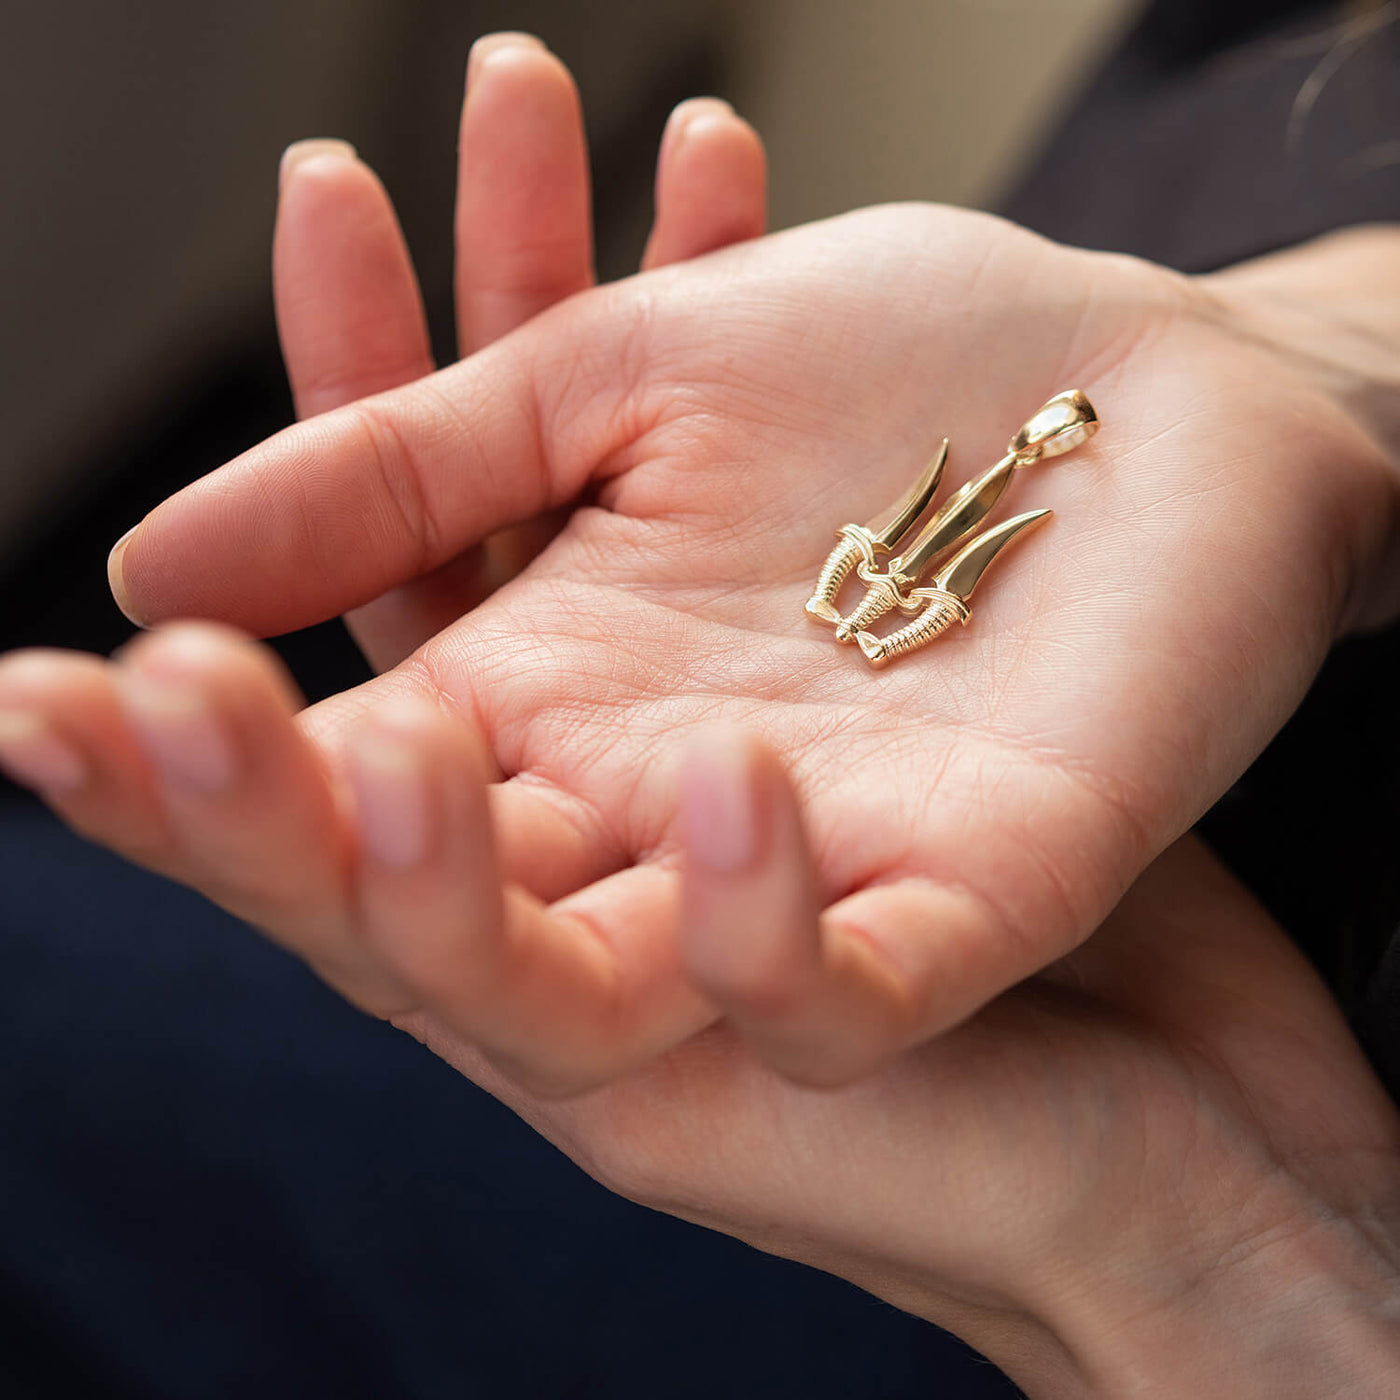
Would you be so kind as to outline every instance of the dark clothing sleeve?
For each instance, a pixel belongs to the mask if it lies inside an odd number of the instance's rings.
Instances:
[[[1210,270],[1350,224],[1400,219],[1400,25],[1392,8],[1361,18],[1353,8],[1251,0],[1238,4],[1167,0],[1151,9],[1071,109],[1005,206],[1007,215],[1065,243],[1136,254],[1189,272]],[[1290,14],[1288,23],[1261,30],[1260,19],[1268,12]]]

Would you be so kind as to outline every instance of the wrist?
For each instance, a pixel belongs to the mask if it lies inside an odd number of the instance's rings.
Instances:
[[[1048,1267],[1023,1269],[1013,1290],[971,1273],[929,1275],[920,1269],[840,1268],[834,1270],[897,1306],[955,1333],[1002,1368],[1032,1400],[1306,1400],[1345,1395],[1350,1400],[1388,1400],[1400,1392],[1400,1161],[1389,1147],[1327,1154],[1324,1163],[1289,1167],[1260,1161],[1227,1191],[1163,1215],[1145,1209],[1130,1229],[1113,1228],[1087,1248],[1068,1241],[1047,1256]],[[1232,1174],[1221,1161],[1205,1173],[1219,1184]]]
[[[1335,1395],[1361,1400],[1393,1396],[1400,1384],[1400,1273],[1396,1248],[1347,1219],[1325,1214],[1289,1214],[1270,1226],[1252,1228],[1231,1243],[1200,1251],[1189,1265],[1157,1262],[1132,1274],[1105,1275],[1088,1294],[1060,1300],[1047,1317],[1073,1367],[1058,1367],[1058,1378],[1048,1388],[1030,1375],[1021,1380],[1034,1400],[1179,1400],[1223,1395],[1238,1400],[1305,1400]]]
[[[1299,367],[1343,405],[1378,444],[1394,468],[1400,471],[1400,226],[1367,225],[1337,232],[1289,250],[1247,262],[1197,280],[1224,298],[1239,332],[1262,342]]]
[[[1242,341],[1269,351],[1281,370],[1300,379],[1300,411],[1307,412],[1308,396],[1337,410],[1337,450],[1318,466],[1336,488],[1350,521],[1357,580],[1341,628],[1376,626],[1400,613],[1400,225],[1374,225],[1339,231],[1304,245],[1196,279],[1214,298],[1222,324]]]

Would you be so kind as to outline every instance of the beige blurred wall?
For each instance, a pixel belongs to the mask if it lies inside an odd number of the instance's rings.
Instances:
[[[688,72],[686,53],[713,51],[730,77],[726,91],[771,145],[775,227],[889,199],[928,198],[975,204],[992,197],[1054,107],[1134,5],[1133,0],[531,0],[251,0],[231,9],[169,0],[54,0],[20,10],[0,56],[0,157],[5,195],[0,231],[0,554],[25,541],[32,521],[85,485],[106,447],[222,355],[247,323],[266,319],[269,239],[275,160],[284,141],[303,134],[347,134],[374,157],[392,158],[404,103],[443,99],[442,137],[431,150],[398,151],[401,168],[430,160],[448,170],[462,58],[472,35],[503,24],[534,28],[579,66],[592,133],[601,145],[628,133],[657,74]],[[657,126],[636,138],[649,153]]]
[[[914,197],[977,206],[992,200],[1029,151],[1048,116],[1140,6],[1135,0],[764,0],[734,0],[731,17],[740,37],[734,97],[768,140],[772,157],[773,223],[780,227],[875,202]]]

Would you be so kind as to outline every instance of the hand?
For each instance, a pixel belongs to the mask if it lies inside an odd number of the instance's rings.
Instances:
[[[605,1184],[633,1198],[851,1279],[895,1304],[958,1332],[1004,1367],[1035,1397],[1095,1395],[1286,1400],[1387,1395],[1398,1364],[1393,1309],[1400,1283],[1400,1128],[1322,986],[1264,914],[1188,840],[1157,861],[1094,940],[966,1023],[846,1090],[813,1092],[772,1073],[733,1026],[717,1025],[642,1071],[569,1102],[537,1098],[430,1015],[410,1014],[403,1024],[510,1105]],[[723,873],[691,883],[696,931],[785,960],[799,981],[819,948],[810,922],[809,862],[794,795],[774,757],[740,738],[714,736],[719,769],[695,773],[733,805],[756,799],[758,857],[734,887]],[[161,732],[176,813],[205,801],[220,776],[185,714],[167,714]],[[391,919],[397,898],[428,919],[457,912],[425,903],[421,874],[392,867],[367,876],[370,916]],[[232,826],[260,785],[307,753],[249,748],[240,782],[222,798]],[[141,709],[140,666],[218,638],[194,630],[152,639],[121,679]],[[127,747],[119,734],[59,806],[109,782]],[[413,838],[411,810],[367,835],[393,861]],[[444,760],[465,760],[460,726],[429,715]],[[318,827],[325,814],[294,807],[275,834],[299,849],[298,826]],[[268,900],[282,905],[284,869],[257,864]],[[250,685],[237,740],[263,731]],[[393,732],[371,760],[394,778]],[[471,802],[446,771],[443,795]],[[452,852],[454,861],[480,861],[470,844]],[[367,937],[392,937],[390,925],[368,925]]]
[[[716,1027],[640,1074],[570,1104],[534,1100],[426,1018],[415,1028],[615,1190],[647,1204],[835,1273],[962,1336],[996,1361],[1033,1397],[1123,1396],[1276,1400],[1390,1396],[1400,1367],[1400,1122],[1315,974],[1262,911],[1190,837],[1155,862],[1093,940],[954,1031],[911,1052],[879,1074],[841,1091],[805,1091],[774,1075],[753,1053],[749,1027]],[[720,882],[696,882],[696,927],[729,947],[785,960],[796,991],[818,948],[805,910],[809,867],[794,795],[772,754],[736,738],[727,768],[759,795],[761,860],[748,872],[745,904]]]
[[[682,991],[667,919],[674,908],[674,871],[661,867],[646,872],[655,908],[648,910],[646,886],[638,875],[608,923],[608,897],[618,894],[618,882],[546,910],[538,900],[551,884],[569,888],[569,873],[557,858],[583,854],[589,833],[570,829],[569,815],[578,809],[531,800],[549,793],[556,801],[561,790],[516,779],[485,791],[479,785],[479,769],[490,761],[474,751],[460,725],[411,703],[382,703],[386,697],[431,693],[423,666],[453,662],[451,646],[490,662],[493,642],[519,643],[507,625],[541,583],[549,588],[551,559],[571,546],[567,535],[525,576],[459,629],[455,641],[440,642],[395,676],[313,714],[304,723],[316,741],[308,744],[291,723],[294,701],[262,655],[215,632],[178,629],[138,645],[116,671],[73,658],[15,658],[0,677],[1,745],[12,758],[21,753],[33,779],[73,823],[153,864],[172,862],[189,878],[284,937],[365,1004],[387,1011],[518,1107],[614,1186],[838,1270],[928,1315],[937,1315],[1005,1359],[1012,1370],[1052,1330],[1038,1322],[1008,1328],[975,1301],[951,1301],[930,1280],[948,1269],[964,1278],[963,1259],[983,1256],[1015,1261],[1001,1270],[1001,1284],[987,1283],[989,1297],[1005,1290],[1030,1297],[1033,1283],[1022,1266],[1029,1255],[1009,1248],[1019,1238],[1013,1225],[996,1240],[961,1241],[954,1265],[929,1264],[944,1256],[943,1246],[872,1265],[897,1234],[902,1241],[912,1223],[927,1224],[930,1195],[937,1189],[916,1180],[909,1198],[870,1191],[866,1165],[849,1158],[849,1146],[886,1143],[900,1113],[890,1096],[903,1082],[915,1085],[911,1098],[924,1112],[932,1099],[919,1077],[905,1081],[905,1064],[937,1060],[946,1050],[956,1064],[978,1068],[981,1042],[976,1039],[1005,1006],[1035,1005],[1037,993],[1030,988],[999,1004],[985,1018],[899,1062],[882,1077],[838,1095],[815,1095],[784,1086],[750,1048],[803,1076],[822,1077],[833,1073],[829,1064],[811,1069],[813,1030],[825,1036],[833,1027],[823,996],[860,984],[860,950],[831,917],[819,937],[814,908],[822,899],[793,899],[792,871],[809,858],[791,841],[797,827],[793,798],[775,777],[772,761],[711,733],[706,748],[692,757],[683,788],[693,830],[688,841],[678,828],[672,849],[690,845],[686,953],[744,1036],[742,1047],[731,1029],[717,1027],[657,1062],[649,1073],[629,1077],[611,1089],[567,1105],[530,1098],[520,1088],[520,1079],[576,1088],[579,1074],[616,1072],[617,1064],[646,1057],[635,1008],[662,1009],[678,1022],[713,1018],[715,1006]],[[1261,1006],[1293,1007],[1293,1019],[1283,1015],[1284,1034],[1262,1037],[1271,1048],[1259,1060],[1288,1067],[1279,1076],[1295,1099],[1275,1090],[1269,1093],[1270,1109],[1296,1102],[1313,1111],[1306,1067],[1317,1068],[1321,1107],[1340,1106],[1341,1116],[1357,1126],[1330,1137],[1327,1114],[1310,1121],[1320,1135],[1310,1144],[1285,1124],[1278,1140],[1291,1142],[1298,1163],[1336,1161],[1340,1167],[1330,1185],[1284,1185],[1285,1173],[1269,1178],[1258,1220],[1264,1226],[1273,1205],[1288,1213],[1310,1190],[1320,1197],[1383,1199],[1384,1190],[1354,1187],[1356,1179],[1374,1180],[1366,1171],[1349,1176],[1341,1167],[1381,1162],[1378,1179],[1394,1158],[1393,1126],[1373,1084],[1357,1071],[1354,1048],[1334,1042],[1335,1012],[1308,1020],[1316,1009],[1317,988],[1308,1007],[1258,975],[1272,967],[1297,974],[1272,934],[1260,946],[1261,955],[1221,1001],[1226,1010],[1215,1025],[1236,1028]],[[1273,368],[1318,412],[1338,445],[1351,450],[1324,494],[1313,481],[1297,439],[1278,465],[1282,487],[1294,485],[1320,503],[1321,522],[1283,491],[1283,511],[1271,497],[1269,523],[1289,527],[1283,532],[1300,558],[1320,558],[1328,544],[1343,541],[1345,560],[1355,563],[1339,571],[1326,602],[1337,603],[1350,590],[1355,616],[1377,596],[1371,588],[1385,532],[1368,530],[1363,507],[1388,504],[1390,489],[1379,454],[1339,404],[1333,383],[1320,390],[1297,367]],[[1115,997],[1162,993],[1163,1008],[1183,988],[1183,973],[1220,965],[1211,946],[1192,947],[1189,939],[1212,927],[1205,910],[1188,900],[1179,918],[1143,924],[1143,944],[1110,978],[1112,995],[1105,995],[1107,1031],[1124,1027]],[[1138,654],[1121,659],[1123,675],[1166,677],[1169,702],[1193,707],[1211,697],[1277,702],[1281,685],[1305,669],[1305,658],[1275,655],[1257,646],[1264,682],[1253,696],[1237,674],[1218,675],[1210,666],[1184,688],[1169,667],[1147,665]],[[792,1191],[795,1170],[825,1166],[832,1157],[848,1166],[865,1196],[841,1191],[848,1182],[832,1181],[833,1200],[892,1205],[885,1222],[849,1221],[829,1214],[820,1181],[814,1203]],[[705,843],[717,811],[747,812],[754,859],[707,865]],[[1047,1212],[1030,1196],[1023,1168],[1027,1160],[1043,1165],[1044,1140],[1014,1143],[1014,1190],[1009,1194],[1026,1205],[1026,1219],[1038,1229]],[[1227,455],[1206,461],[1204,483],[1218,495],[1249,496],[1236,476],[1252,465],[1251,454],[1236,462]],[[568,722],[567,697],[546,695],[538,715],[529,706],[513,715],[493,704],[490,718],[548,730],[549,722]],[[940,1142],[949,1128],[979,1122],[985,1133],[1018,1125],[1004,1103],[983,1118],[968,1116],[980,1101],[975,1091],[964,1102],[968,1111],[938,1120]],[[777,1131],[780,1147],[790,1152],[793,1162],[750,1198],[741,1183],[756,1163],[774,1160],[766,1133]],[[1039,1060],[1014,1056],[1021,1070],[1055,1069],[1061,1061],[1044,1050],[1059,1045],[1074,1057],[1074,1040],[1059,1037],[1054,1016],[1048,1019],[1055,1034],[1033,1038]],[[1316,626],[1323,633],[1334,623],[1334,614],[1315,594],[1301,617],[1285,615],[1277,625],[1292,636]],[[544,354],[539,342],[523,350],[517,335],[496,353],[493,372],[509,382],[532,354]],[[877,997],[855,1011],[874,1013],[849,1038],[868,1054],[869,1042],[889,1034],[884,1004]],[[502,892],[488,850],[493,825],[508,875],[533,880],[535,898],[520,885]],[[1183,453],[1207,427],[1225,431],[1219,416],[1192,430],[1168,424],[1165,447]],[[723,954],[741,954],[748,945],[778,953],[767,961],[767,986],[734,986],[753,981],[753,960],[732,956],[724,968]],[[833,1115],[807,1137],[803,1131],[806,1114],[826,1113],[831,1105],[863,1104],[862,1113],[848,1123]],[[724,911],[781,909],[798,917],[777,925],[724,919]],[[1191,865],[1167,864],[1160,883],[1181,896],[1190,883]],[[1130,715],[1126,726],[1138,738],[1163,734],[1160,714]],[[970,1198],[953,1223],[996,1219],[991,1201]],[[1298,1024],[1321,1026],[1295,1062],[1283,1053]],[[1056,1100],[1043,1097],[1053,1083],[1024,1088],[1015,1098],[1017,1110]],[[1184,1044],[1212,1046],[1210,1026],[1182,1021]],[[988,1174],[984,1141],[967,1154],[974,1187]],[[884,712],[892,739],[915,728],[921,711],[903,723],[891,706]],[[1039,588],[1021,587],[1023,605],[1042,606],[1054,593],[1044,580]],[[1204,786],[1202,773],[1177,774],[1177,801]],[[854,735],[867,748],[873,740],[859,728],[860,705],[840,703],[842,720],[854,720]],[[1106,1070],[1137,1064],[1109,1033],[1104,1042],[1114,1053]],[[1250,575],[1247,567],[1227,568],[1217,581],[1239,592]],[[1240,633],[1248,641],[1249,623],[1273,618],[1261,602],[1239,619]],[[1337,1238],[1328,1231],[1302,1233],[1335,1260]],[[854,978],[828,978],[835,961],[855,953]],[[1243,566],[1266,553],[1248,531],[1242,541]],[[1174,336],[1191,340],[1191,323],[1158,328],[1169,349]],[[773,674],[784,657],[797,655],[803,641],[783,640],[777,647]],[[1097,940],[1064,966],[1093,968]],[[569,634],[545,634],[553,646],[576,645],[584,658],[589,648]],[[761,854],[781,845],[790,864],[787,875]],[[839,1048],[853,1006],[837,1004],[836,1036]],[[1165,563],[1188,554],[1191,541],[1174,542],[1168,534],[1158,543],[1178,549]],[[1179,966],[1152,961],[1179,947],[1190,953]],[[1205,622],[1218,625],[1224,609],[1208,594]],[[290,580],[307,590],[282,602],[302,607],[313,590],[303,578]],[[1219,748],[1206,745],[1207,775],[1223,764]],[[810,577],[786,586],[798,610]],[[962,816],[991,834],[992,825],[976,807]],[[966,660],[945,680],[964,681],[977,676]],[[1140,1121],[1170,1124],[1180,1120],[1155,1108]],[[705,429],[704,415],[691,408],[681,415],[693,429]],[[1089,1118],[1091,1151],[1086,1159],[1096,1161],[1103,1145]],[[1190,1009],[1200,1009],[1200,987],[1176,999]],[[900,1138],[900,1164],[924,1163]],[[358,790],[358,804],[345,800],[342,771]],[[608,311],[629,310],[624,293],[609,296]],[[1069,687],[1088,692],[1069,668],[1058,673]],[[941,739],[950,769],[957,773],[956,747]],[[494,1065],[480,1056],[471,1041],[484,1042],[494,1052]],[[1076,1319],[1057,1307],[1062,1332],[1072,1332]],[[1187,727],[1186,739],[1199,741],[1206,717]],[[1042,1251],[1046,1273],[1057,1273],[1054,1249]],[[834,665],[808,678],[831,687]],[[1132,355],[1110,380],[1131,379]],[[1062,991],[1057,971],[1048,983],[1052,1004]],[[473,639],[471,626],[494,621],[494,630]],[[816,1007],[818,1026],[801,1026],[805,1011]],[[1082,380],[1107,412],[1106,400],[1092,380]],[[1080,1221],[1099,1204],[1084,1193]],[[1194,1247],[1185,1272],[1211,1251]],[[894,778],[906,779],[910,764],[890,765]],[[1219,1128],[1211,1112],[1191,1127]],[[1121,1118],[1105,1111],[1101,1127],[1120,1126]],[[1257,711],[1240,722],[1240,730],[1260,725]],[[820,748],[820,725],[811,726],[808,743]],[[671,565],[684,562],[684,550],[667,549]],[[897,815],[908,810],[906,795],[890,807]],[[811,550],[813,564],[825,553],[826,540]],[[1141,448],[1131,455],[1151,465],[1152,454]],[[1143,607],[1149,623],[1155,614],[1150,593]],[[199,497],[183,502],[197,520]],[[1221,652],[1203,647],[1203,656],[1220,663]],[[771,1237],[764,1240],[755,1220],[766,1221]],[[1119,1334],[1087,1327],[1095,1339]],[[1129,1230],[1115,1237],[1130,1252]],[[1248,1181],[1247,1169],[1222,1181]],[[1125,588],[1117,599],[1121,609],[1132,598]],[[1064,616],[1054,634],[1065,645]],[[1068,815],[1081,818],[1095,814],[1071,807]],[[758,431],[739,423],[738,438]],[[837,444],[838,459],[856,448]],[[1217,535],[1213,558],[1225,559]],[[1103,1276],[1100,1258],[1091,1260],[1096,1276]],[[610,772],[632,776],[622,762]],[[862,809],[867,817],[880,817],[873,805]],[[1208,1110],[1214,1094],[1205,1092],[1201,1104]],[[1095,545],[1111,562],[1116,551]],[[738,474],[732,466],[721,472],[732,481]],[[991,793],[1009,811],[1007,795]],[[470,926],[464,928],[463,909],[471,909]],[[604,917],[590,916],[589,898]],[[646,913],[629,925],[623,916]],[[764,587],[750,587],[761,603]],[[1009,713],[1027,705],[1024,694]],[[1162,1256],[1159,1240],[1149,1260]],[[1267,573],[1272,586],[1282,570]],[[1195,1061],[1183,1060],[1194,1078]],[[475,385],[484,394],[491,379]],[[799,708],[788,696],[783,708]],[[1041,835],[1046,822],[1031,823]],[[995,1261],[989,1266],[989,1278],[997,1273]]]
[[[1323,1395],[1390,1396],[1400,1362],[1400,1121],[1315,974],[1264,913],[1193,839],[1185,838],[1153,864],[1091,941],[952,1032],[911,1052],[876,1076],[840,1091],[812,1092],[785,1083],[752,1054],[750,1027],[717,1027],[643,1073],[568,1105],[527,1100],[477,1055],[459,1061],[612,1187],[638,1200],[844,1276],[899,1306],[957,1332],[1004,1367],[1031,1395],[1312,1400]],[[786,963],[795,992],[818,947],[810,920],[809,865],[794,793],[770,752],[735,738],[726,758],[731,781],[758,796],[760,857],[737,892],[723,880],[696,881],[692,927],[729,951]]]
[[[450,370],[282,434],[153,512],[118,554],[119,584],[139,616],[209,615],[267,633],[325,617],[434,570],[495,530],[581,498],[566,530],[522,576],[368,688],[310,711],[297,734],[276,681],[222,640],[138,652],[183,706],[241,726],[245,694],[258,696],[248,752],[304,755],[245,788],[240,805],[179,800],[176,835],[132,815],[160,797],[88,787],[60,807],[85,832],[194,882],[300,951],[366,1005],[388,1012],[427,1007],[462,1042],[483,1045],[535,1087],[578,1091],[642,1064],[726,1014],[752,1028],[769,1013],[792,1026],[753,1042],[794,1078],[840,1083],[942,1030],[1083,941],[1146,862],[1211,802],[1262,745],[1302,693],[1344,615],[1367,616],[1393,534],[1394,472],[1335,374],[1278,349],[1259,326],[1261,299],[1128,260],[1064,250],[984,216],[917,207],[867,211],[578,296]],[[1006,434],[1051,390],[1074,382],[1091,393],[1108,426],[1085,452],[1025,475],[1016,508],[1053,503],[1059,518],[1003,563],[968,632],[880,676],[803,619],[802,603],[837,525],[895,498],[943,428],[974,471],[1000,454]],[[755,969],[729,970],[680,925],[677,747],[716,717],[761,732],[794,771],[812,833],[824,953],[798,1008]],[[487,795],[461,796],[418,845],[435,883],[436,917],[371,892],[383,873],[347,875],[350,841],[336,804],[342,749],[363,715],[392,698],[429,699],[481,730],[484,760],[443,757],[412,715],[358,736],[361,806],[435,811],[445,773],[502,778],[488,798],[499,865],[487,859]],[[115,681],[51,661],[0,696],[76,744],[119,730]],[[393,783],[365,780],[375,744],[395,749]]]
[[[577,94],[568,70],[530,35],[489,35],[472,47],[460,133],[456,284],[459,338],[465,355],[593,281],[587,155]],[[311,141],[292,146],[283,159],[274,262],[278,321],[297,411],[308,417],[430,371],[427,326],[412,264],[387,193],[344,141]],[[11,709],[0,712],[0,756],[16,777],[56,799],[86,761],[59,742],[39,713],[51,698],[96,745],[91,762],[103,776],[63,808],[70,822],[100,840],[120,836],[123,852],[156,870],[200,886],[253,920],[273,925],[286,911],[236,893],[234,885],[277,887],[281,877],[249,866],[219,893],[158,790],[159,777],[134,749],[131,725],[114,712],[113,676],[87,658],[39,653],[9,657],[3,673],[13,687]],[[644,254],[643,267],[660,267],[763,232],[767,178],[762,143],[724,101],[701,97],[681,104],[668,122],[656,168],[656,219]],[[347,621],[372,662],[385,667],[517,572],[559,528],[555,513],[547,513],[475,545],[439,568],[360,607]],[[339,843],[324,792],[304,790],[282,809],[288,839],[305,820],[312,845]],[[258,658],[233,659],[265,714],[277,715],[291,693],[284,679]],[[315,788],[325,775],[301,747],[257,743],[279,780]],[[174,716],[160,695],[147,689],[161,728]],[[218,766],[219,738],[203,757]]]
[[[588,155],[577,91],[567,68],[531,35],[504,33],[485,36],[472,49],[460,127],[456,241],[456,307],[459,348],[464,358],[558,301],[594,285]],[[410,257],[386,192],[346,143],[316,141],[294,145],[284,157],[274,251],[275,297],[284,355],[299,417],[308,418],[427,375],[433,366],[422,302]],[[643,260],[644,268],[679,262],[764,232],[767,176],[762,145],[755,133],[717,98],[683,102],[673,113],[662,141],[656,176],[656,219]],[[467,548],[461,555],[356,610],[345,621],[377,671],[397,663],[515,574],[558,532],[564,517],[553,511]]]

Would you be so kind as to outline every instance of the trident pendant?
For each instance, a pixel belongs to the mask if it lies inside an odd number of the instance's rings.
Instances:
[[[902,501],[869,527],[847,525],[839,533],[842,542],[827,559],[806,609],[808,616],[834,624],[837,641],[857,644],[876,668],[925,646],[956,623],[966,624],[970,615],[968,599],[993,560],[1018,534],[1049,516],[1049,511],[1033,512],[976,536],[938,574],[930,586],[921,586],[922,577],[943,555],[973,534],[998,503],[1017,470],[1070,451],[1088,441],[1099,429],[1098,416],[1087,398],[1078,390],[1057,395],[1020,429],[1000,462],[959,489],[936,511],[911,544],[882,568],[879,557],[889,553],[934,497],[946,461],[948,443]],[[834,603],[852,570],[866,586],[866,595],[848,617],[841,617]],[[867,629],[896,609],[914,619],[883,639]]]

